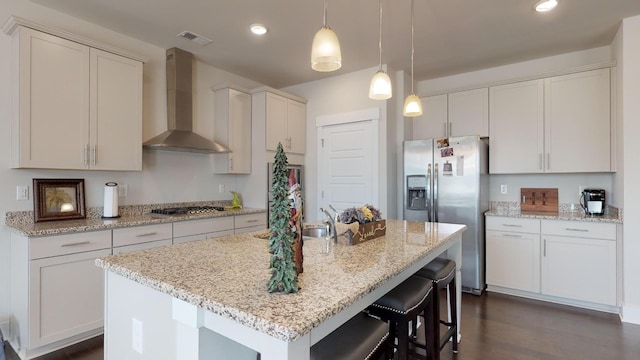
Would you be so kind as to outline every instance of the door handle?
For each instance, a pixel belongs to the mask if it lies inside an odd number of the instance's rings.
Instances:
[[[427,213],[427,221],[430,222],[432,221],[431,213],[432,209],[431,186],[431,175],[432,169],[431,164],[428,164],[427,169],[427,182],[425,191],[426,191],[425,197],[426,201]]]
[[[434,196],[433,194],[434,200],[434,221],[437,222],[439,221],[438,210],[438,190],[439,192],[438,185],[438,163],[434,163],[434,191],[433,189]]]

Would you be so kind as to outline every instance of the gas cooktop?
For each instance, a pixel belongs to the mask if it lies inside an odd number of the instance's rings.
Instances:
[[[153,209],[151,212],[152,215],[165,215],[174,216],[183,215],[204,214],[215,213],[219,212],[224,211],[224,207],[218,206],[194,206],[192,207],[175,207],[169,208]]]

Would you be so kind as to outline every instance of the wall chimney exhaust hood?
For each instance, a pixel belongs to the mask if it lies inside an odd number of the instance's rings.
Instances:
[[[192,131],[192,65],[193,55],[189,52],[176,48],[166,50],[167,105],[168,130],[144,143],[143,147],[148,149],[203,153],[227,153],[231,151],[224,146],[216,143],[197,134]]]

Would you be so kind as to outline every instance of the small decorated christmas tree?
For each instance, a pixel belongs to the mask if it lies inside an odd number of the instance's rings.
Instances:
[[[290,216],[290,206],[288,196],[287,158],[280,143],[278,145],[275,157],[273,171],[273,186],[272,188],[273,200],[269,221],[271,229],[271,235],[269,241],[269,251],[271,255],[270,261],[271,277],[268,283],[268,292],[296,293],[299,290],[294,258],[293,235],[289,224]]]

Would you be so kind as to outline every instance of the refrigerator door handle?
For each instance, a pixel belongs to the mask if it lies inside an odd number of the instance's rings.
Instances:
[[[434,163],[434,174],[433,178],[434,178],[433,199],[434,222],[438,222],[439,221],[438,216],[438,163]]]
[[[427,212],[427,221],[429,222],[433,221],[431,219],[432,202],[431,193],[431,179],[432,165],[429,163],[427,166],[427,175],[425,200],[426,204]]]

